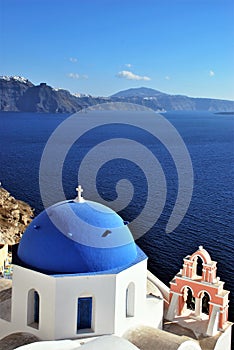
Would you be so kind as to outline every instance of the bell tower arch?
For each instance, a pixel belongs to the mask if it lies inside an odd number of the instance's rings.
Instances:
[[[198,321],[202,319],[204,314],[208,314],[207,324],[204,333],[211,336],[216,334],[218,331],[223,330],[228,319],[228,298],[229,292],[223,289],[224,282],[220,281],[220,278],[216,276],[217,270],[217,261],[212,261],[208,252],[200,245],[199,249],[191,255],[185,257],[184,260],[183,267],[170,283],[170,301],[166,319],[171,321],[178,316],[187,315],[197,320]],[[202,265],[201,274],[198,268],[198,261],[200,258]],[[192,296],[190,295],[192,290]]]

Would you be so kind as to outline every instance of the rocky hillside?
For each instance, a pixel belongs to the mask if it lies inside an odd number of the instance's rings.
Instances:
[[[15,76],[14,77],[2,76],[0,79],[0,111],[36,112],[49,113],[73,113],[87,107],[105,102],[109,98],[101,98],[84,95],[80,96],[72,95],[69,91],[62,89],[55,89],[49,86],[45,83],[41,83],[40,85],[36,86],[26,78]]]
[[[55,89],[49,86],[45,83],[36,86],[27,79],[20,77],[12,77],[4,76],[0,78],[0,111],[36,112],[51,113],[73,113],[85,108],[95,105],[107,102],[111,103],[116,102],[124,102],[141,105],[152,109],[156,111],[163,111],[186,110],[198,111],[227,112],[234,111],[234,101],[221,100],[204,98],[193,98],[181,95],[170,95],[156,90],[143,87],[121,91],[109,97],[93,97],[89,95],[72,95],[69,91],[62,89]]]
[[[15,199],[8,191],[1,187],[0,188],[0,244],[8,243],[9,244],[13,244],[18,243],[25,229],[32,220],[33,214],[34,216],[33,209],[29,205],[24,202],[20,200]]]
[[[140,104],[151,109],[161,111],[183,110],[198,111],[209,111],[214,112],[221,111],[223,112],[234,111],[234,101],[223,100],[204,98],[193,98],[182,95],[171,95],[163,93],[157,90],[141,87],[143,88],[134,88],[122,91],[119,92],[111,96],[112,100],[122,102],[126,102]]]
[[[25,95],[23,94],[29,89],[27,88],[33,87],[33,84],[28,80],[24,78],[20,77],[9,77],[5,76],[0,78],[0,110],[3,111],[18,111],[17,102],[21,96]]]
[[[42,82],[39,86],[33,86],[26,90],[24,94],[20,96],[16,102],[16,106],[19,111],[26,112],[37,112],[60,113],[73,113],[82,109],[82,106],[78,103],[78,99],[74,96],[71,95],[68,91],[64,90],[55,90],[49,86]]]

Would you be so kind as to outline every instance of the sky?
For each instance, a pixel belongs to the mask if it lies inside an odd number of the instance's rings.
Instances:
[[[195,97],[207,97],[234,100],[234,0],[229,0],[0,0],[0,75],[17,75],[26,77],[36,85],[43,81],[53,87],[66,89],[73,93],[82,93],[97,96],[108,96],[125,89],[144,86],[172,94],[180,94]]]

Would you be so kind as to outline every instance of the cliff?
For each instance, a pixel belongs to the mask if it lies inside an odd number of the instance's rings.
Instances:
[[[29,205],[24,202],[20,200],[15,199],[8,191],[1,187],[0,188],[0,243],[5,244],[3,243],[13,244],[18,243],[23,233],[28,225],[32,220],[33,214],[33,209]]]
[[[95,97],[88,95],[76,94],[72,94],[68,91],[63,89],[55,89],[49,86],[45,83],[36,86],[27,79],[15,76],[15,77],[2,76],[0,79],[0,111],[36,112],[49,113],[73,113],[94,105],[101,104],[107,102],[119,102],[136,104],[150,108],[156,111],[174,111],[181,110],[196,111],[227,112],[234,111],[234,101],[221,100],[206,98],[196,98],[180,95],[171,95],[152,89],[143,87],[130,89],[119,92],[109,97]],[[114,104],[112,109],[115,109]]]
[[[3,111],[18,111],[17,102],[20,97],[26,92],[28,88],[34,86],[29,80],[21,77],[9,77],[5,76],[0,78],[0,110]]]
[[[51,87],[46,85],[45,83],[42,83],[38,86],[34,86],[29,89],[23,94],[20,96],[16,102],[16,106],[19,111],[24,112],[37,112],[60,113],[73,113],[82,109],[82,106],[78,103],[78,99],[65,90],[55,90]]]

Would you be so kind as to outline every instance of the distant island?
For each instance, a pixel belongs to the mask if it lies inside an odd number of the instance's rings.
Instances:
[[[217,112],[214,114],[223,115],[234,115],[234,111],[228,111],[224,112]]]
[[[190,111],[204,111],[233,113],[234,109],[234,101],[223,100],[207,98],[194,98],[182,95],[171,95],[149,88],[143,87],[137,88],[133,88],[119,92],[109,97],[95,97],[90,95],[78,94],[72,94],[68,91],[63,89],[56,89],[49,86],[44,82],[39,85],[35,85],[27,79],[19,76],[0,76],[0,111],[31,112],[54,113],[73,113],[94,105],[105,103],[123,102],[141,105],[152,109],[158,112],[187,110]]]

